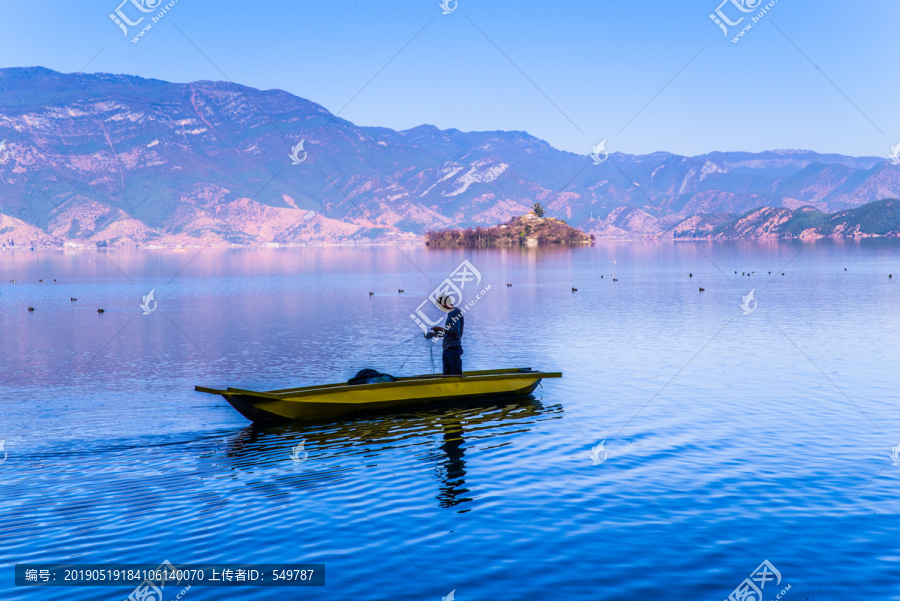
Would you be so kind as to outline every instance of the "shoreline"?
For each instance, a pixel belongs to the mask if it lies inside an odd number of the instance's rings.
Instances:
[[[596,238],[594,243],[531,245],[465,246],[429,246],[422,242],[350,242],[318,243],[282,243],[258,245],[230,245],[202,244],[179,246],[108,246],[104,247],[86,246],[62,246],[2,247],[3,252],[25,252],[48,251],[83,252],[96,251],[159,251],[186,252],[191,250],[216,249],[269,250],[307,248],[341,248],[398,246],[409,247],[419,247],[432,251],[491,250],[535,250],[588,248],[597,242],[636,243],[662,243],[675,242],[682,243],[715,242],[807,242],[819,240],[840,241],[855,241],[867,239],[891,239],[900,238],[900,234],[862,234],[851,236],[796,236],[776,237],[772,236],[751,238],[733,237],[713,238],[661,237],[645,236],[630,238]]]

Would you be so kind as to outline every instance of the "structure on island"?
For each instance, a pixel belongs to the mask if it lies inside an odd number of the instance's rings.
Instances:
[[[548,217],[543,217],[543,210],[539,203],[535,203],[535,210],[500,225],[485,228],[481,227],[462,229],[451,229],[425,232],[425,245],[431,248],[535,246],[593,244],[594,237],[568,225],[564,221]]]

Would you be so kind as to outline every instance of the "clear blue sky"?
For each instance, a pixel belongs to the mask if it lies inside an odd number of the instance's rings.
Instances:
[[[708,18],[722,0],[545,2],[500,0],[490,3],[460,0],[454,13],[442,15],[438,0],[371,2],[341,0],[257,2],[181,0],[136,45],[108,18],[122,0],[42,1],[0,0],[0,66],[45,66],[62,72],[75,72],[102,49],[85,71],[123,73],[180,82],[225,78],[208,58],[235,82],[259,88],[279,88],[320,103],[356,123],[404,129],[425,123],[464,130],[524,130],[562,149],[586,155],[591,145],[606,137],[609,150],[640,154],[661,150],[692,155],[713,151],[797,148],[854,155],[885,156],[900,139],[898,32],[900,1],[886,0],[860,2],[781,0],[736,45]],[[740,14],[729,1],[723,9],[733,20]],[[135,18],[139,14],[129,2],[123,10]]]

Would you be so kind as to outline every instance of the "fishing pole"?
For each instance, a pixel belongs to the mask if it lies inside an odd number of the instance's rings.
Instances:
[[[397,369],[398,374],[402,368],[412,355],[413,354],[417,351],[417,348],[414,346],[412,351],[406,358],[403,362]]]
[[[405,344],[419,337],[419,335],[415,335],[410,338],[402,342],[391,347],[384,352],[389,352],[396,348]]]
[[[362,364],[364,368],[371,360],[371,359],[377,355],[386,355],[390,354],[393,350],[418,338],[418,335],[415,335],[410,338],[401,342],[390,347],[384,351],[376,351],[366,358]]]

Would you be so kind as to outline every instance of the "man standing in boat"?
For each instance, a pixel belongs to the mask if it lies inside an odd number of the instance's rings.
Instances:
[[[441,295],[436,299],[439,307],[448,314],[444,327],[436,326],[432,328],[432,334],[428,338],[435,336],[442,338],[442,351],[443,375],[462,375],[462,357],[463,351],[461,341],[464,328],[464,318],[461,310],[453,305],[452,298],[447,295]]]

